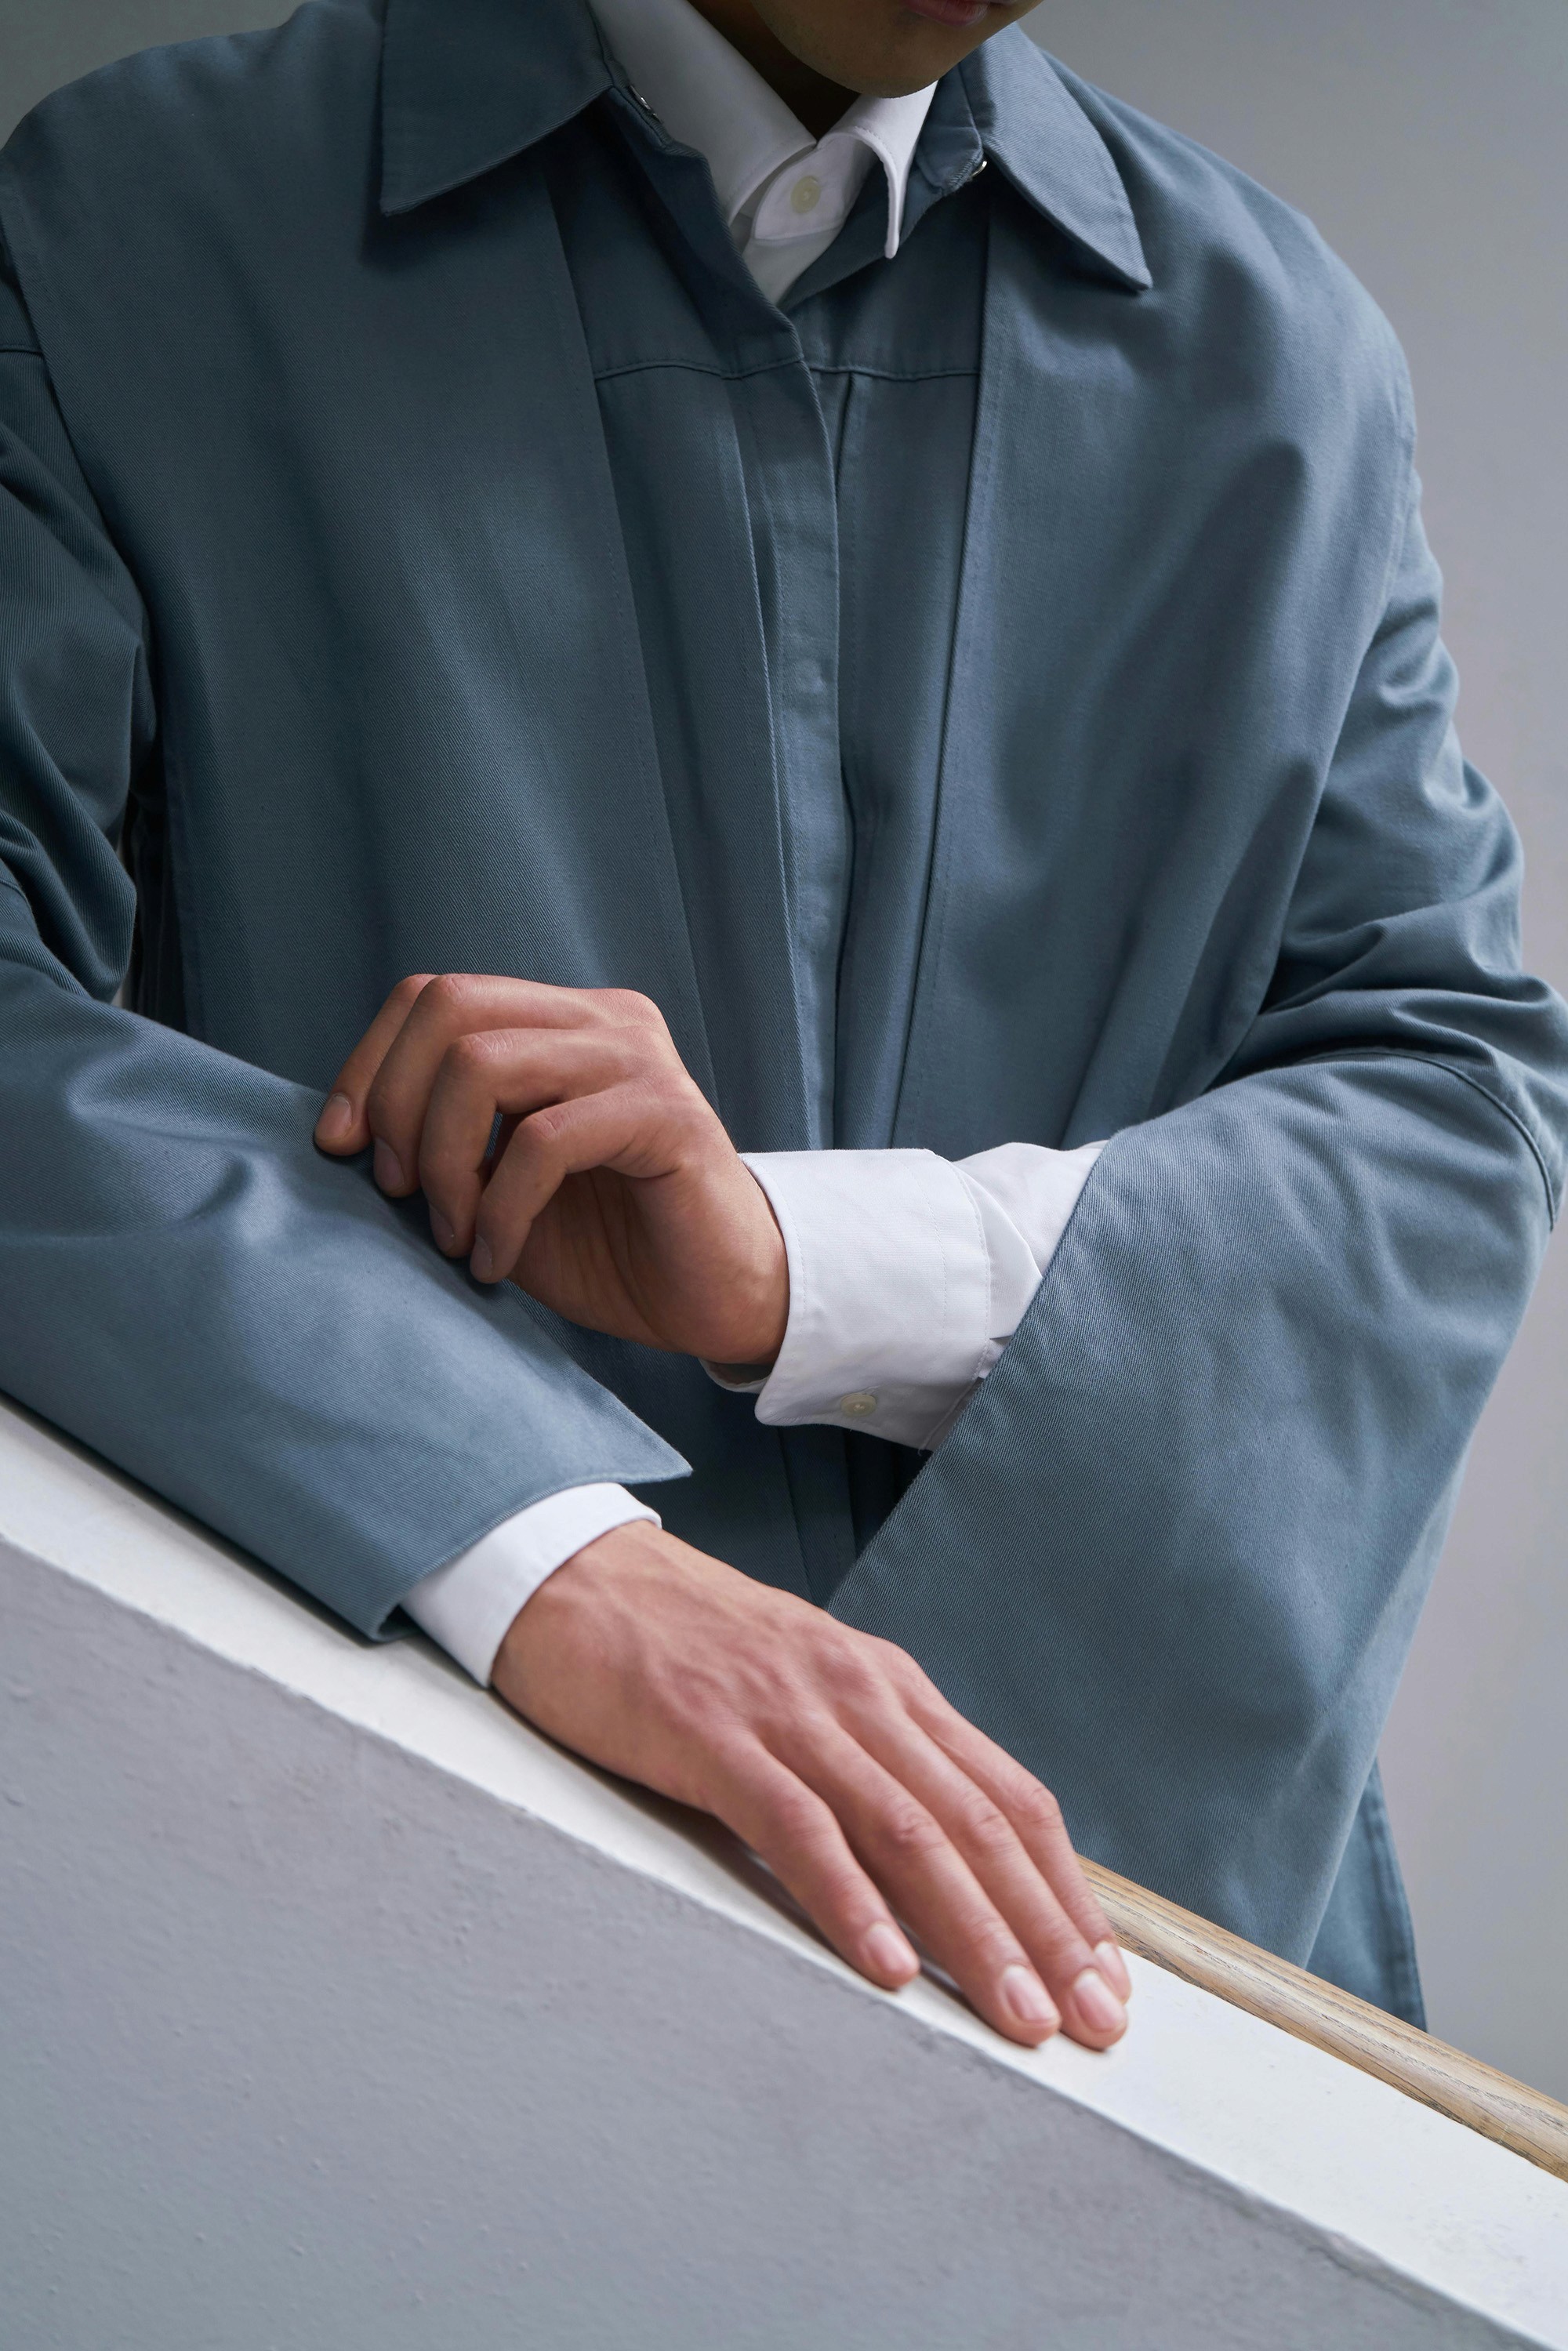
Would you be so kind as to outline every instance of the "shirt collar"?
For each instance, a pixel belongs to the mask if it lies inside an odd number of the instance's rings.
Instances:
[[[701,152],[708,162],[721,210],[731,226],[776,172],[819,143],[765,79],[688,0],[589,0],[633,88],[676,141]],[[882,161],[889,189],[887,252],[895,253],[910,169],[935,85],[902,99],[859,99],[826,135],[856,140]]]
[[[386,0],[382,84],[382,149],[380,204],[387,214],[407,212],[474,179],[528,148],[584,110],[619,78],[586,0]],[[958,68],[986,152],[1021,193],[1121,282],[1139,289],[1152,283],[1127,196],[1110,149],[1062,74],[1016,25],[993,37]]]

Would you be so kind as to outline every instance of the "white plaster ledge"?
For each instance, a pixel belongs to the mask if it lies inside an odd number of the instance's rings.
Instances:
[[[863,1985],[763,1893],[719,1840],[556,1751],[418,1641],[368,1648],[111,1471],[0,1404],[0,2273],[8,2346],[70,2351],[489,2351],[489,2346],[800,2349],[1095,2346],[1095,2351],[1568,2343],[1568,2186],[1348,2067],[1135,1959],[1134,2028],[1112,2054],[1012,2049],[928,1981],[890,1999]]]

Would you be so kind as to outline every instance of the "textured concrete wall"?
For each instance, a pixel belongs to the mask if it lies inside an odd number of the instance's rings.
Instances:
[[[565,1758],[421,1646],[370,1649],[3,1405],[0,1410],[0,2343],[15,2351],[1477,2351],[1531,2339],[1568,2350],[1568,2186],[1366,2076],[1137,1961],[1132,2032],[1103,2059],[1060,2043],[1030,2053],[1003,2043],[933,1982],[877,1994],[774,1907],[724,1842]]]

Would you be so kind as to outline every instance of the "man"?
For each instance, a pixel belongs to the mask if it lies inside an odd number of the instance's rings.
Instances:
[[[1475,1420],[1524,1305],[1560,1189],[1568,1119],[1568,1022],[1517,961],[1517,844],[1497,800],[1455,749],[1401,364],[1385,323],[1302,222],[1234,172],[1050,65],[1000,5],[916,0],[340,0],[265,35],[141,57],[49,100],[6,151],[0,328],[0,1384],[378,1635],[401,1605],[528,1716],[582,1753],[721,1816],[764,1855],[847,1959],[889,1989],[914,1972],[910,1929],[1002,2032],[1107,2046],[1124,2030],[1127,1976],[1061,1825],[1103,1859],[1412,2017],[1420,1994],[1375,1769],[1376,1743]]]

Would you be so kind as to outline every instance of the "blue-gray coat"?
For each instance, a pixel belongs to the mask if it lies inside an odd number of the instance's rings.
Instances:
[[[1000,36],[945,80],[919,152],[905,250],[880,263],[876,191],[781,315],[757,295],[726,240],[703,167],[638,112],[577,0],[317,0],[278,32],[149,55],[53,98],[15,136],[0,185],[0,1384],[375,1634],[413,1583],[528,1501],[589,1479],[649,1488],[678,1532],[911,1648],[959,1706],[1052,1784],[1084,1849],[1256,1939],[1411,2013],[1419,1998],[1375,1782],[1375,1749],[1474,1423],[1523,1309],[1562,1183],[1568,1102],[1564,1009],[1519,967],[1517,842],[1495,796],[1457,750],[1400,358],[1381,317],[1301,220],[1229,169]],[[319,1092],[392,982],[435,967],[643,989],[747,1147],[920,1144],[946,1154],[1111,1136],[1038,1298],[996,1371],[929,1464],[832,1430],[771,1433],[692,1364],[598,1340],[472,1285],[368,1179],[312,1152]],[[920,651],[903,690],[888,614]]]

